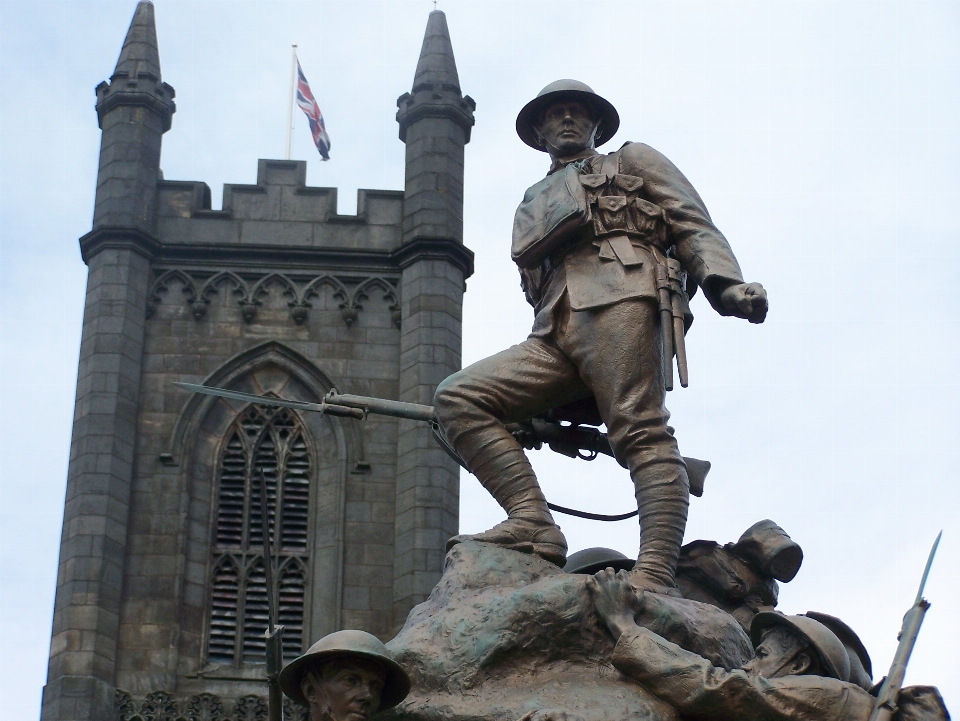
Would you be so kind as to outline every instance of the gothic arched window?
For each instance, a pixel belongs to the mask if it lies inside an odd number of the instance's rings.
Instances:
[[[261,468],[266,480],[268,515],[272,548],[277,564],[278,623],[284,625],[284,656],[289,659],[297,656],[302,651],[305,595],[308,561],[309,496],[311,464],[306,430],[291,410],[249,406],[227,432],[217,468],[217,500],[213,550],[207,657],[209,663],[237,665],[264,663],[265,633],[268,622],[268,606],[264,564],[260,487]]]

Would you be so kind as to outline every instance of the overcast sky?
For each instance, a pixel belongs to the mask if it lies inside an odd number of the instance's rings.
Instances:
[[[938,685],[955,712],[960,713],[957,661],[960,639],[960,387],[960,291],[954,279],[960,260],[960,5],[956,2],[608,2],[443,0],[464,91],[477,101],[476,126],[466,152],[465,242],[477,255],[464,301],[464,364],[524,339],[532,319],[508,255],[512,214],[524,191],[547,171],[546,157],[524,146],[512,131],[516,112],[546,84],[563,76],[583,80],[616,105],[623,121],[609,151],[628,140],[644,141],[669,156],[692,181],[735,250],[747,279],[766,286],[772,308],[764,326],[717,317],[700,296],[692,302],[697,319],[688,337],[691,386],[667,396],[681,451],[714,462],[703,499],[693,499],[685,540],[733,541],[756,520],[772,518],[803,546],[806,560],[796,580],[781,587],[781,611],[819,610],[843,617],[861,634],[880,678],[891,661],[902,615],[912,603],[927,552],[939,529],[945,534],[926,594],[933,603],[912,660],[907,682]],[[0,703],[4,718],[36,718],[46,671],[86,272],[76,240],[90,229],[99,145],[93,88],[112,73],[135,0],[0,1],[0,669]],[[403,148],[394,118],[396,98],[410,88],[431,0],[272,2],[264,0],[156,0],[163,79],[176,88],[178,110],[164,141],[162,166],[167,179],[206,181],[219,208],[223,183],[255,183],[257,158],[283,158],[291,43],[299,43],[301,63],[328,122],[332,161],[321,164],[302,115],[296,120],[292,157],[308,160],[308,183],[340,188],[340,212],[355,213],[357,188],[403,189]],[[612,461],[568,461],[541,450],[533,458],[549,500],[609,515],[636,508],[629,476]],[[639,535],[635,521],[606,524],[559,517],[572,551],[600,544],[635,555]],[[503,516],[474,478],[463,476],[461,531],[483,531]]]

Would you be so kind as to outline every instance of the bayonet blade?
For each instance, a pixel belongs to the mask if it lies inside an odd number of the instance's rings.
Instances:
[[[936,551],[942,536],[942,529],[936,539],[931,549],[923,574],[916,599],[914,605],[919,604],[922,599],[924,590]]]
[[[235,400],[269,406],[284,407],[305,411],[324,413],[330,407],[322,403],[315,403],[264,396],[197,384],[174,382],[173,385],[192,392],[220,397],[231,400]]]

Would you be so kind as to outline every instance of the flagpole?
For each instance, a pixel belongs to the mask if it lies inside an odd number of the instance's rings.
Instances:
[[[286,160],[290,160],[291,152],[292,124],[293,118],[294,89],[296,82],[297,54],[296,52],[297,44],[292,44],[292,57],[287,120],[286,135]]]

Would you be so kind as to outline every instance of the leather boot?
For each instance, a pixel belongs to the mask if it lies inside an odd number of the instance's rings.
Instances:
[[[484,487],[508,514],[508,518],[484,533],[459,535],[449,539],[446,547],[448,551],[456,544],[466,541],[491,543],[538,556],[561,567],[565,563],[567,546],[564,536],[552,517],[529,461],[517,443],[512,438],[494,441],[479,454],[480,458],[471,459],[469,465]]]
[[[656,463],[637,470],[633,473],[641,528],[640,549],[637,562],[630,574],[633,585],[651,592],[678,597],[681,595],[675,583],[675,576],[680,547],[683,541],[689,503],[689,483],[685,467],[674,463]]]

